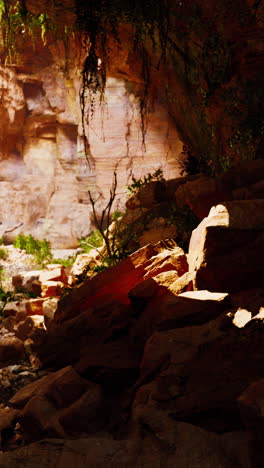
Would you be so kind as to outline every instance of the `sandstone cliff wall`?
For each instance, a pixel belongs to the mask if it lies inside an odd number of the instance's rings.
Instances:
[[[98,210],[106,203],[113,179],[114,169],[118,172],[117,205],[122,206],[125,200],[126,186],[132,173],[138,178],[161,167],[166,178],[176,177],[179,173],[177,158],[182,149],[182,143],[164,108],[156,101],[153,105],[149,118],[145,149],[143,148],[140,124],[139,104],[133,81],[110,77],[107,82],[104,102],[101,107],[95,105],[95,112],[86,128],[90,156],[88,162],[84,150],[84,142],[79,101],[80,75],[82,61],[80,44],[73,37],[67,45],[61,42],[35,45],[35,51],[30,43],[21,42],[13,65],[0,67],[0,115],[1,119],[0,142],[0,232],[8,240],[12,240],[19,232],[30,233],[39,238],[46,237],[55,248],[77,247],[79,238],[88,234],[93,227],[90,204],[87,191],[91,190],[98,202]]]

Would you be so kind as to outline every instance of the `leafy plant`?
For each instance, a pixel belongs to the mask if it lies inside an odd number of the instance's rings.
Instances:
[[[8,254],[6,250],[2,248],[0,248],[0,259],[5,260],[8,256]]]
[[[14,247],[24,250],[29,254],[33,255],[36,262],[42,266],[43,265],[48,263],[52,261],[52,255],[49,242],[46,239],[42,240],[38,240],[34,238],[31,234],[29,235],[19,234],[14,241]]]
[[[85,253],[89,253],[92,249],[95,249],[101,247],[103,244],[103,237],[99,229],[95,229],[89,236],[85,237],[80,240],[80,246],[83,250]]]
[[[116,221],[117,220],[122,216],[122,212],[121,212],[117,210],[116,210],[112,213],[111,217],[112,221]]]
[[[11,300],[12,300],[13,292],[9,291],[5,292],[1,285],[0,287],[0,301],[5,303]]]
[[[130,195],[132,194],[136,194],[138,191],[149,183],[153,181],[164,181],[163,172],[161,168],[160,168],[155,171],[156,172],[150,173],[149,173],[145,176],[141,178],[137,179],[133,176],[132,177],[132,182],[131,184],[127,186],[127,190]]]
[[[67,258],[52,258],[52,263],[56,264],[60,264],[67,268],[71,267],[74,263],[76,258],[76,255],[74,255]]]
[[[46,13],[35,14],[27,9],[25,0],[10,1],[6,0],[0,0],[0,15],[1,27],[3,32],[2,37],[3,45],[6,52],[6,64],[11,64],[16,60],[19,52],[19,48],[18,44],[23,47],[23,43],[28,42],[28,39],[31,38],[33,48],[40,37],[44,45],[46,43],[46,38],[49,31],[53,31],[54,36],[59,34],[59,29],[50,19]],[[68,32],[64,28],[60,28],[64,35]]]
[[[7,302],[11,301],[14,293],[11,291],[5,291],[3,287],[3,281],[5,277],[5,271],[2,265],[0,265],[0,300],[1,304],[0,308],[0,312],[2,315],[2,312]]]

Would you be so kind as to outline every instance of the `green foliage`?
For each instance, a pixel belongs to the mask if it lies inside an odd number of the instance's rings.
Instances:
[[[233,117],[232,123],[234,130],[230,138],[230,152],[221,157],[226,158],[235,153],[249,159],[256,157],[256,150],[263,135],[259,129],[264,127],[261,118],[264,99],[257,93],[263,88],[260,83],[246,82],[242,79],[239,83],[231,79],[236,67],[239,48],[239,39],[227,40],[226,27],[230,18],[243,29],[248,24],[254,25],[256,20],[255,15],[260,2],[255,2],[251,9],[242,5],[238,8],[234,2],[216,2],[214,11],[207,22],[200,2],[158,0],[135,0],[131,1],[117,0],[108,1],[102,0],[92,1],[76,0],[69,9],[76,15],[76,23],[74,27],[81,39],[81,43],[86,52],[81,78],[80,102],[84,137],[86,124],[93,113],[95,102],[95,94],[99,93],[102,102],[113,41],[121,43],[120,25],[123,31],[127,29],[134,45],[135,55],[140,65],[142,86],[139,94],[142,136],[144,144],[146,129],[145,118],[150,108],[149,98],[151,85],[152,71],[158,69],[163,62],[169,64],[171,70],[174,67],[185,92],[193,107],[199,104],[196,119],[189,117],[187,107],[178,111],[187,122],[177,122],[182,131],[181,136],[187,144],[195,143],[191,153],[199,161],[205,161],[201,168],[213,174],[221,171],[223,164],[218,159],[224,148],[225,138],[221,133],[215,138],[211,133],[211,127],[206,110],[211,103],[215,104],[225,91],[229,92],[234,81],[232,93],[235,97],[235,101],[241,101],[243,109],[230,99],[228,105]],[[35,15],[29,11],[25,0],[0,0],[0,16],[3,32],[2,36],[7,55],[7,62],[11,63],[16,55],[16,43],[22,51],[30,36],[33,42],[41,37],[44,44],[48,35],[51,31],[55,36],[61,33],[64,38],[69,36],[66,27],[55,25],[44,12]],[[167,99],[169,114],[178,104],[174,91],[172,91],[173,107]],[[89,158],[89,149],[84,138],[86,154]],[[197,120],[193,129],[191,127],[193,120]],[[170,84],[164,83],[164,91]]]
[[[5,303],[11,300],[12,300],[13,295],[14,294],[10,291],[5,292],[1,285],[0,288],[0,301]]]
[[[1,248],[0,249],[0,260],[4,260],[7,259],[8,255],[7,251],[5,249]]]
[[[60,28],[52,22],[46,13],[35,14],[29,11],[24,0],[11,1],[7,0],[0,0],[0,17],[2,33],[2,46],[4,47],[6,54],[6,64],[11,64],[15,62],[20,48],[22,50],[28,43],[29,37],[34,48],[37,40],[41,39],[44,45],[46,44],[48,32],[52,32],[54,37],[61,38],[63,39],[68,32],[67,28]]]
[[[80,240],[80,246],[84,251],[85,253],[89,253],[92,249],[101,247],[103,244],[103,239],[102,235],[99,230],[100,229],[96,229],[88,236]]]
[[[149,183],[155,181],[164,181],[163,172],[161,168],[160,168],[151,174],[152,173],[149,173],[145,176],[141,178],[137,179],[133,176],[132,177],[132,182],[131,184],[127,186],[127,191],[131,196],[131,194],[135,194],[141,189]]]
[[[64,259],[58,258],[53,258],[51,251],[50,244],[46,239],[42,240],[38,240],[34,238],[31,234],[29,235],[19,234],[14,240],[13,246],[22,250],[25,250],[27,254],[33,255],[35,261],[38,265],[43,266],[48,263],[55,263],[63,265],[64,267],[68,267],[72,266],[75,260],[76,256],[72,256],[68,258]]]
[[[5,291],[3,287],[2,283],[5,277],[5,271],[2,265],[0,265],[0,302],[2,303],[0,309],[0,313],[1,315],[6,303],[12,300],[14,293],[11,291]]]
[[[117,220],[122,216],[122,212],[121,212],[117,210],[116,210],[112,213],[111,217],[112,221],[116,221]]]
[[[2,21],[3,16],[5,12],[5,2],[4,0],[0,0],[0,21]]]
[[[74,264],[76,257],[76,255],[66,258],[62,259],[63,258],[52,258],[52,263],[57,264],[63,265],[65,268],[69,268],[70,267]]]
[[[143,86],[142,92],[139,97],[140,101],[140,107],[142,138],[143,146],[145,142],[145,136],[146,130],[145,117],[149,110],[148,99],[150,84],[150,75],[151,61],[146,51],[147,42],[160,55],[159,64],[166,58],[168,40],[172,13],[169,2],[165,0],[149,0],[145,2],[138,0],[131,1],[115,0],[108,2],[104,0],[90,1],[76,0],[76,7],[77,19],[76,26],[84,37],[83,44],[87,53],[82,72],[82,84],[80,96],[83,130],[85,136],[85,124],[93,114],[95,101],[95,95],[99,93],[102,101],[106,82],[106,75],[109,62],[109,44],[113,38],[117,43],[121,43],[119,32],[120,25],[128,24],[131,30],[135,50],[141,57],[141,71]]]
[[[38,240],[34,238],[31,234],[27,236],[28,235],[19,234],[14,241],[14,247],[18,248],[22,250],[25,250],[27,254],[32,254],[35,260],[38,264],[42,266],[52,261],[52,256],[49,242],[46,239],[42,240]]]

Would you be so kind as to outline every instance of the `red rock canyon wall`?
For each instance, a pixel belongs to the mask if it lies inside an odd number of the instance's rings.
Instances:
[[[0,67],[0,114],[1,118],[0,143],[0,234],[11,241],[19,232],[49,239],[54,248],[70,248],[78,245],[78,238],[86,235],[93,229],[90,203],[86,192],[90,189],[97,196],[102,193],[102,207],[107,201],[113,178],[113,172],[117,167],[118,177],[118,196],[120,207],[124,203],[126,186],[132,173],[138,178],[161,167],[167,179],[179,175],[177,157],[182,149],[182,144],[166,112],[158,102],[154,104],[149,117],[146,139],[146,150],[143,149],[138,100],[133,81],[110,77],[107,82],[104,104],[96,109],[87,132],[90,155],[89,164],[85,156],[79,99],[81,61],[81,46],[73,37],[66,50],[62,42],[46,44],[37,43],[34,50],[30,44],[21,46],[14,65]]]

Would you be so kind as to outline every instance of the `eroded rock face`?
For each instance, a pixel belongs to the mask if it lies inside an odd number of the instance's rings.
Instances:
[[[161,167],[166,177],[176,177],[179,173],[177,158],[183,148],[175,129],[162,106],[157,101],[151,112],[146,137],[146,151],[143,150],[140,126],[139,102],[133,81],[110,77],[107,82],[104,105],[95,104],[95,112],[86,131],[89,154],[89,162],[85,156],[79,99],[80,75],[83,57],[77,39],[71,39],[66,53],[62,43],[36,44],[35,52],[30,45],[22,51],[14,66],[0,67],[0,93],[1,97],[0,112],[1,121],[0,142],[0,234],[10,241],[19,233],[32,234],[38,238],[46,237],[54,248],[69,248],[78,246],[78,239],[92,231],[91,207],[87,191],[91,190],[95,199],[102,195],[97,204],[98,211],[107,203],[113,180],[113,173],[117,169],[118,181],[116,206],[121,198],[121,206],[125,200],[126,185],[131,174],[140,177]]]

